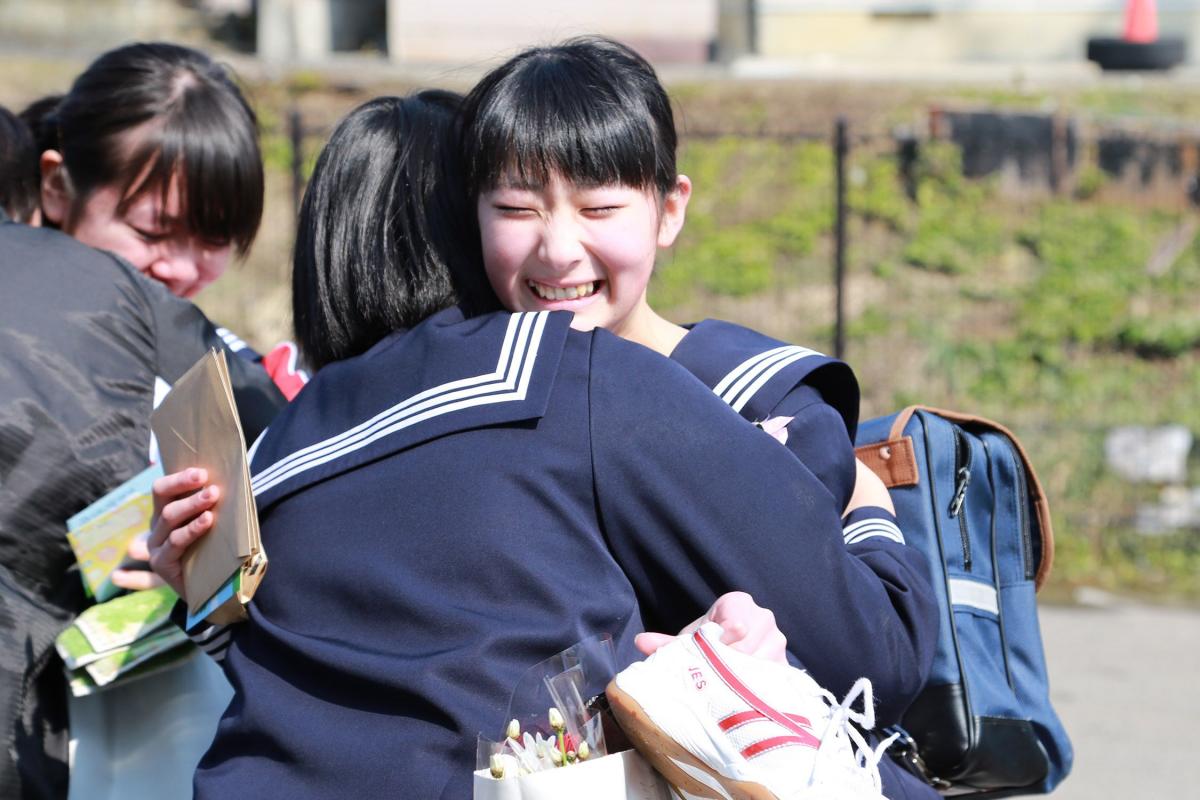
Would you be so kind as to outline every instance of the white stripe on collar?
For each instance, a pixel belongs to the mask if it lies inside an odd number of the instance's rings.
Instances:
[[[747,402],[772,378],[780,371],[792,363],[811,356],[821,356],[822,354],[804,347],[789,345],[766,351],[744,361],[728,374],[712,390],[736,411],[740,412]]]
[[[388,435],[426,420],[469,407],[524,400],[531,378],[548,312],[525,312],[516,314],[510,318],[495,370],[491,373],[445,383],[421,392],[387,409],[342,433],[294,452],[263,470],[252,479],[253,494],[257,496],[291,477],[356,451]]]

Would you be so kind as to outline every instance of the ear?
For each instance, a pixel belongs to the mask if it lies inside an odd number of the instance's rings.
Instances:
[[[674,188],[667,194],[664,200],[657,241],[659,248],[670,247],[674,242],[684,223],[686,215],[686,210],[692,189],[692,183],[686,175],[679,174],[676,179]]]
[[[41,210],[46,222],[60,227],[64,224],[73,201],[73,194],[70,188],[61,152],[51,149],[43,152],[40,159],[41,179]]]

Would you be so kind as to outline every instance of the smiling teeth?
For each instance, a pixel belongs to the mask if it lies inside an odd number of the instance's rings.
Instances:
[[[591,282],[571,287],[554,287],[541,284],[531,280],[527,284],[540,298],[547,300],[570,300],[590,296],[595,290],[595,283]]]

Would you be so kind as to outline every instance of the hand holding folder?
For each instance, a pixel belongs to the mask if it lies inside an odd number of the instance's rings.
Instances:
[[[216,508],[213,529],[189,548],[182,558],[189,618],[200,616],[215,624],[228,624],[245,618],[245,604],[250,601],[266,569],[267,559],[261,543],[242,430],[236,409],[224,353],[212,349],[181,377],[151,417],[151,426],[157,438],[165,472],[172,473],[193,467],[207,468],[211,482],[220,486],[224,493]]]

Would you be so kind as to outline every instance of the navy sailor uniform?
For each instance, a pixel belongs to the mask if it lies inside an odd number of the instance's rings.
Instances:
[[[856,474],[852,442],[859,414],[859,386],[851,368],[843,362],[799,345],[790,345],[734,323],[717,320],[705,320],[692,326],[670,355],[750,422],[761,423],[773,417],[790,417],[786,446],[822,481],[844,508],[854,489]]]
[[[789,345],[739,325],[717,320],[707,320],[693,325],[670,356],[696,376],[748,421],[759,424],[774,418],[789,418],[785,445],[826,487],[844,509],[851,498],[857,478],[853,440],[859,412],[859,388],[851,368],[843,362],[801,346]],[[905,544],[893,515],[881,508],[858,508],[844,519],[844,538],[847,546],[878,538]]]
[[[738,588],[773,610],[794,652],[822,684],[839,695],[864,673],[875,682],[881,718],[892,721],[923,683],[935,633],[905,598],[907,572],[881,577],[847,554],[837,507],[826,488],[786,450],[748,425],[675,363],[604,331],[573,332],[568,313],[500,313],[467,320],[451,308],[406,332],[393,333],[364,355],[326,366],[273,423],[253,452],[253,482],[270,569],[222,661],[236,693],[196,774],[196,796],[202,800],[230,796],[459,798],[469,796],[477,734],[497,736],[505,727],[510,694],[528,667],[593,634],[612,633],[619,667],[638,659],[632,637],[643,629],[675,631],[703,613],[717,596]]]
[[[825,486],[843,509],[850,500],[857,478],[853,440],[858,422],[860,391],[852,369],[843,362],[799,345],[790,345],[740,325],[720,320],[704,320],[691,326],[670,357],[690,371],[747,421],[760,424],[773,418],[789,418],[785,445]],[[907,547],[894,515],[880,507],[859,507],[843,518],[843,537],[848,551],[887,582],[895,574],[905,574],[902,591],[909,595],[896,603],[913,603],[913,617],[932,614],[930,589],[912,590],[929,582],[924,558]],[[880,765],[888,798],[933,797],[937,794],[886,759]]]

